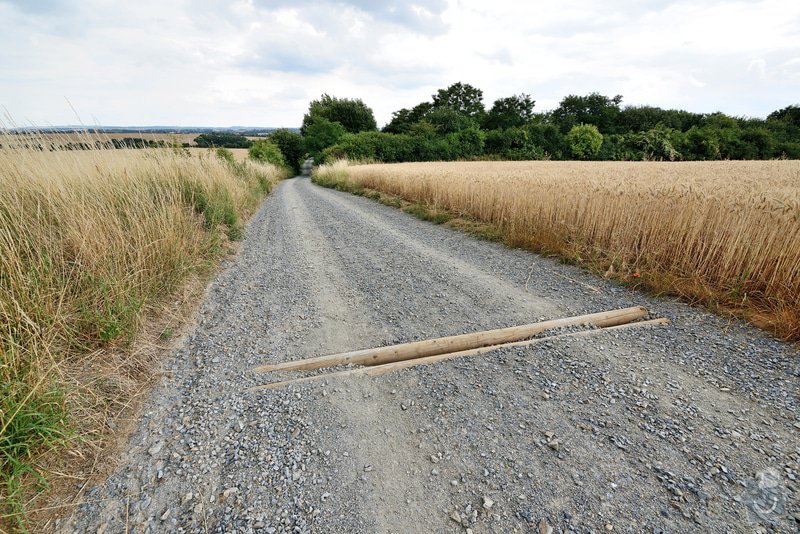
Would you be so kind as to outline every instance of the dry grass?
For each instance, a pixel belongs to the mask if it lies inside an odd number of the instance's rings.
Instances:
[[[198,157],[170,150],[97,150],[44,152],[15,145],[13,138],[0,133],[0,269],[0,507],[0,523],[14,524],[22,515],[21,496],[31,483],[44,482],[41,453],[67,444],[70,440],[104,433],[95,421],[106,421],[109,407],[125,405],[152,362],[130,350],[146,316],[166,303],[196,274],[207,272],[224,250],[225,241],[240,237],[243,221],[283,172],[270,166],[247,163],[228,164],[212,156]],[[113,350],[126,356],[100,366],[95,360]],[[79,373],[76,369],[92,367],[99,372]],[[93,377],[86,383],[74,380],[76,376]]]
[[[248,149],[240,148],[234,148],[230,149],[225,149],[232,153],[235,160],[240,162],[248,159]],[[213,154],[214,149],[208,148],[203,148],[191,147],[187,149],[190,154],[202,156],[205,155]]]
[[[341,163],[321,168],[317,175],[394,195],[430,208],[493,225],[507,244],[558,255],[601,272],[661,293],[671,293],[746,317],[786,339],[800,339],[800,162],[794,161],[658,163],[650,162],[471,162],[347,166]]]
[[[84,142],[88,142],[92,144],[96,141],[105,142],[112,139],[122,140],[128,138],[142,139],[146,141],[163,141],[169,145],[177,144],[179,147],[184,143],[194,144],[194,140],[200,133],[179,133],[148,132],[144,133],[134,132],[108,132],[100,133],[79,131],[64,133],[59,132],[37,133],[36,136],[41,139],[54,142],[61,143],[74,142],[72,143]]]

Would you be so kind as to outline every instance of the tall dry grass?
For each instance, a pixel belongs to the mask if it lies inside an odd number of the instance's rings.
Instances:
[[[508,244],[553,253],[657,291],[674,294],[746,315],[759,324],[786,338],[800,338],[800,161],[728,161],[673,163],[637,162],[468,162],[346,166],[341,163],[319,169],[318,175],[387,193],[494,225]]]
[[[81,395],[97,397],[99,384],[75,384],[65,379],[64,371],[74,360],[100,347],[116,345],[124,348],[132,342],[150,306],[174,293],[190,275],[207,269],[220,254],[227,239],[240,237],[242,218],[249,214],[284,172],[271,166],[222,161],[210,155],[199,157],[175,150],[108,150],[46,151],[18,136],[0,132],[0,482],[0,523],[19,524],[23,511],[20,506],[21,480],[44,480],[44,471],[37,461],[42,451],[58,446],[87,430],[88,422],[70,418]]]

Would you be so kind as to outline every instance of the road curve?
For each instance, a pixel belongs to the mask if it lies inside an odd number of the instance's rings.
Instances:
[[[141,419],[115,474],[85,494],[84,504],[51,526],[62,532],[296,532],[342,533],[573,532],[753,532],[763,527],[792,533],[800,520],[798,497],[800,364],[797,349],[738,321],[724,320],[672,300],[647,297],[548,258],[478,240],[362,198],[317,187],[304,177],[282,182],[251,221],[241,249],[211,285],[195,326],[165,365],[166,372],[145,403]],[[673,322],[670,326],[570,338],[397,372],[376,378],[341,379],[255,393],[244,391],[250,385],[307,374],[255,375],[250,369],[260,364],[525,323],[640,304]]]

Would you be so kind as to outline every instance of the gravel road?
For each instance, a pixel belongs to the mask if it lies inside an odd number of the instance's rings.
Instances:
[[[362,198],[317,187],[304,177],[282,182],[251,221],[241,250],[212,283],[194,328],[164,365],[166,373],[145,403],[143,415],[117,471],[106,482],[88,491],[83,505],[55,525],[60,532],[231,532],[406,533],[797,532],[800,521],[799,350],[741,322],[719,318],[672,300],[648,297],[544,257],[471,238]],[[339,379],[253,394],[245,388],[279,378],[251,372],[259,364],[525,323],[641,304],[673,325],[568,338],[410,369],[374,378]]]

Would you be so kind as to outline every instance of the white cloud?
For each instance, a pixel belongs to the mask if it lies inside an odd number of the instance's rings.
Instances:
[[[761,116],[797,101],[800,90],[800,4],[783,0],[682,0],[678,1],[624,0],[603,3],[587,0],[568,0],[557,3],[524,3],[508,0],[418,0],[414,2],[355,0],[236,0],[178,0],[171,2],[112,3],[101,0],[0,1],[0,102],[18,119],[47,125],[75,122],[65,96],[82,112],[105,124],[252,125],[298,126],[310,100],[324,93],[361,98],[374,108],[379,123],[388,122],[392,111],[427,100],[435,90],[460,80],[483,89],[487,107],[497,98],[523,92],[531,94],[540,110],[555,107],[563,96],[597,91],[608,95],[623,94],[626,103]]]
[[[765,59],[758,58],[750,61],[747,67],[747,72],[754,73],[756,77],[762,80],[766,78],[766,69],[767,65]]]

